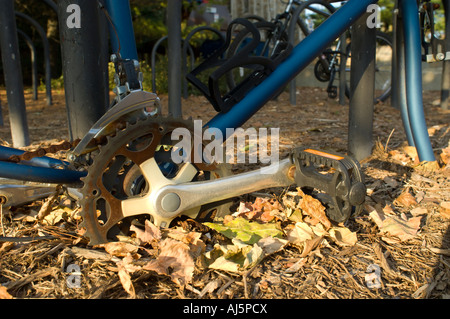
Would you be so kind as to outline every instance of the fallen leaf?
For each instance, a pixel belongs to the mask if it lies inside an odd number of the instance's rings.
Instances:
[[[389,186],[393,188],[396,188],[398,186],[398,182],[394,179],[388,176],[387,176],[383,178],[383,181]]]
[[[113,256],[120,257],[124,257],[131,253],[135,253],[138,251],[139,247],[130,243],[122,242],[109,242],[104,244],[103,245],[103,246],[106,252]]]
[[[450,162],[450,145],[447,147],[442,149],[442,153],[440,154],[440,158],[444,164],[448,165]]]
[[[270,222],[274,219],[276,215],[280,213],[283,209],[281,205],[278,201],[274,199],[270,199],[259,197],[257,197],[253,203],[247,202],[241,202],[239,207],[237,211],[234,215],[235,217],[242,216],[250,220],[258,221],[264,223]]]
[[[383,213],[386,215],[396,215],[396,214],[392,208],[389,204],[388,205],[387,203],[383,209]]]
[[[261,247],[263,251],[265,256],[272,254],[281,250],[287,245],[288,241],[284,239],[271,237],[267,237],[260,240],[256,243],[259,247]]]
[[[202,234],[198,232],[189,232],[180,227],[175,227],[177,228],[172,229],[168,232],[167,236],[182,242],[188,245],[190,249],[190,252],[193,256],[195,258],[201,255],[205,250],[206,246],[204,242],[200,239]]]
[[[403,149],[404,152],[414,161],[418,160],[418,155],[416,147],[412,146],[404,146]]]
[[[348,228],[344,227],[334,227],[329,230],[329,232],[330,236],[334,239],[337,244],[341,246],[354,246],[357,242],[357,236],[356,232],[351,232]]]
[[[410,209],[410,213],[414,216],[426,215],[428,212],[428,210],[426,208],[422,207],[417,207],[415,208],[411,210]]]
[[[136,238],[141,241],[141,243],[151,243],[159,241],[161,238],[161,233],[160,229],[148,220],[145,220],[145,229],[143,230],[140,228],[134,225],[130,225],[130,230],[135,232],[136,234]]]
[[[13,296],[9,294],[6,287],[2,286],[0,286],[0,299],[13,299]]]
[[[385,216],[381,214],[374,209],[369,215],[375,221],[381,233],[386,233],[403,241],[410,239],[415,237],[419,229],[421,220],[420,216],[404,220],[395,216]]]
[[[446,218],[450,218],[450,202],[446,201],[440,203],[440,207],[439,211],[442,217]]]
[[[406,191],[401,194],[394,200],[394,204],[400,205],[401,206],[408,207],[413,206],[418,204],[416,200],[412,194],[410,192]]]
[[[306,194],[298,187],[298,193],[302,198],[300,202],[299,201],[299,206],[305,214],[320,221],[328,230],[331,226],[331,223],[327,217],[325,212],[325,208],[319,200],[314,198],[311,196]]]
[[[307,258],[300,258],[299,260],[292,264],[289,264],[289,268],[284,271],[287,273],[295,273],[305,265],[307,261]]]
[[[307,224],[303,222],[297,222],[292,229],[288,229],[287,232],[287,239],[291,244],[298,245],[303,245],[303,243],[307,240],[314,239],[312,238],[316,237],[311,227]]]
[[[132,282],[130,273],[123,267],[119,265],[118,266],[118,270],[119,268],[118,274],[121,284],[125,291],[129,294],[131,298],[135,298],[136,296],[134,286]]]
[[[191,282],[195,265],[194,266],[194,261],[190,253],[190,249],[188,245],[179,241],[169,238],[167,238],[160,242],[160,253],[156,259],[148,262],[142,269],[155,271],[160,274],[169,275],[173,281],[181,286]]]
[[[265,257],[264,252],[262,248],[256,244],[248,245],[243,243],[235,239],[233,241],[234,245],[215,245],[214,250],[206,254],[206,258],[210,260],[208,268],[239,273],[254,266]]]
[[[305,241],[302,252],[300,255],[300,257],[305,257],[313,250],[317,247],[319,246],[323,239],[323,237],[316,237],[312,239],[310,239]]]
[[[274,223],[268,223],[262,224],[255,222],[250,221],[242,217],[238,217],[225,224],[213,223],[208,222],[203,224],[221,233],[225,236],[231,239],[236,238],[247,244],[253,244],[259,241],[260,239],[268,237],[278,237],[282,239],[283,233],[278,224]]]
[[[388,152],[389,156],[394,160],[399,161],[402,165],[406,165],[410,160],[404,153],[397,150],[393,150]]]

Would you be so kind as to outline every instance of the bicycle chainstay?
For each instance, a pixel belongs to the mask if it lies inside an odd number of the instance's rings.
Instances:
[[[331,154],[311,149],[297,148],[291,152],[290,156],[291,162],[296,165],[295,181],[298,187],[304,187],[317,189],[323,192],[317,195],[327,207],[327,216],[333,221],[338,223],[344,222],[350,218],[352,214],[357,215],[362,211],[366,193],[366,188],[364,184],[364,178],[359,163],[351,157],[337,154]]]

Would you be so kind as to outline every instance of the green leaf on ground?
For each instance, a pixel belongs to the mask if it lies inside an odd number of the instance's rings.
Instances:
[[[203,223],[207,226],[219,232],[225,236],[231,239],[236,238],[243,242],[247,244],[252,245],[260,240],[260,239],[268,237],[275,237],[282,238],[284,234],[279,225],[275,223],[268,223],[262,224],[255,222],[249,221],[242,217],[238,217],[230,221],[225,224],[213,223]]]

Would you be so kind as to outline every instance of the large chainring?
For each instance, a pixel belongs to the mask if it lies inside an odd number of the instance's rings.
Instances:
[[[229,175],[230,171],[227,165],[214,163],[209,165],[189,163],[175,164],[171,158],[171,149],[174,144],[171,138],[172,132],[178,128],[186,128],[194,137],[193,121],[160,116],[154,116],[138,120],[134,123],[128,123],[125,129],[116,132],[115,136],[107,138],[107,143],[101,146],[100,150],[87,170],[87,175],[83,180],[84,185],[81,190],[83,196],[80,202],[82,210],[81,215],[83,219],[81,226],[85,228],[85,236],[90,239],[90,244],[94,245],[116,240],[118,234],[128,234],[130,225],[134,222],[141,222],[149,217],[157,226],[168,226],[173,218],[163,219],[155,214],[130,204],[152,193],[152,186],[170,183],[175,184],[187,182],[220,178]],[[219,217],[229,212],[229,202],[220,202],[194,208],[182,214],[193,218],[213,213]],[[192,149],[191,154],[196,150]]]

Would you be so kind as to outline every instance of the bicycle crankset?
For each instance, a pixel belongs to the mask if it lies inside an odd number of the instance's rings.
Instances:
[[[83,225],[92,245],[114,240],[116,235],[122,232],[127,233],[132,221],[150,217],[153,223],[159,226],[168,226],[175,217],[185,215],[195,218],[202,212],[216,211],[216,215],[222,216],[228,212],[228,205],[223,201],[233,197],[272,187],[285,187],[294,184],[298,186],[318,189],[327,207],[327,216],[334,222],[345,222],[353,213],[357,214],[361,211],[365,196],[364,180],[358,163],[349,157],[298,148],[293,150],[288,158],[256,170],[234,175],[230,175],[226,164],[194,164],[189,162],[178,165],[171,161],[172,133],[174,129],[182,127],[192,132],[192,122],[187,120],[158,117],[148,117],[128,126],[113,137],[108,137],[107,143],[102,146],[89,167],[87,176],[83,179],[84,185],[81,191],[84,196],[81,200]]]
[[[183,128],[189,130],[194,137],[192,121],[159,116],[154,116],[138,120],[133,124],[128,124],[125,129],[119,131],[112,137],[108,137],[105,145],[101,146],[100,150],[89,167],[87,176],[83,179],[84,185],[81,191],[83,196],[80,202],[83,220],[81,226],[86,229],[85,236],[89,238],[92,245],[103,243],[112,240],[120,233],[127,233],[132,222],[144,218],[150,218],[155,225],[162,226],[168,226],[171,221],[180,214],[163,213],[168,209],[172,208],[177,205],[177,198],[170,195],[162,199],[160,210],[151,206],[152,200],[158,190],[165,186],[189,182],[205,180],[213,180],[230,174],[226,164],[207,165],[203,163],[198,164],[184,163],[177,165],[171,159],[171,150],[173,143],[171,139],[171,134],[175,128]],[[215,210],[217,215],[222,215],[229,211],[227,203],[209,201],[209,205],[199,205],[183,211],[183,215],[195,218],[201,213],[206,214]]]

